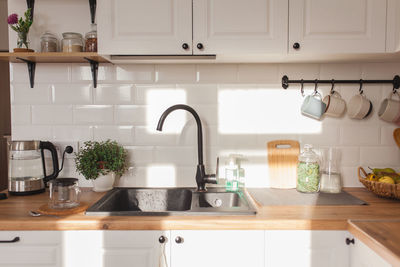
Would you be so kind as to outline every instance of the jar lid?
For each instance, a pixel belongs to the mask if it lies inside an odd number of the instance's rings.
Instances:
[[[62,33],[63,38],[82,38],[82,34],[74,32],[66,32]]]
[[[50,183],[52,183],[57,186],[69,186],[77,184],[78,180],[77,178],[56,178],[58,179],[51,180]]]
[[[47,31],[41,35],[41,39],[44,40],[57,40],[57,39],[56,35],[48,31]]]

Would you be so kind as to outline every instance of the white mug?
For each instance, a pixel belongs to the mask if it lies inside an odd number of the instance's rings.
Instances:
[[[390,122],[394,122],[398,120],[400,115],[400,101],[392,99],[393,95],[395,95],[399,98],[400,98],[398,93],[396,92],[394,93],[390,93],[390,95],[382,101],[379,110],[378,114],[379,118],[385,121]]]
[[[346,107],[346,102],[342,99],[340,94],[338,92],[334,91],[331,94],[324,97],[323,101],[326,105],[326,107],[325,114],[329,116],[336,117],[340,117],[344,114]]]
[[[357,94],[351,98],[347,106],[348,106],[348,114],[350,118],[354,119],[358,119],[360,120],[366,118],[371,113],[372,109],[372,105],[371,101],[367,99],[365,95],[361,94]]]

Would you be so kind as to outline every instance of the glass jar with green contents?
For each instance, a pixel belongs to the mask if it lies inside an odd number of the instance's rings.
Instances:
[[[319,158],[317,154],[313,150],[311,144],[304,145],[304,150],[299,156],[297,171],[297,185],[296,187],[297,191],[304,193],[314,193],[319,192],[320,186],[320,169]]]

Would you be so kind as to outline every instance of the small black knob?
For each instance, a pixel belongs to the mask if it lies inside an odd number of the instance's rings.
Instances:
[[[293,44],[293,48],[297,50],[298,49],[300,48],[300,44],[296,42],[296,43]]]
[[[166,242],[166,237],[164,236],[160,236],[159,239],[159,243],[163,244],[164,243]]]
[[[178,244],[180,244],[184,242],[184,239],[182,237],[178,236],[175,238],[175,242]]]
[[[187,43],[183,43],[182,46],[183,49],[186,50],[190,47],[189,46]]]
[[[354,244],[355,242],[354,238],[350,239],[351,238],[346,238],[346,241],[345,241],[347,245]]]
[[[197,48],[201,50],[202,49],[204,48],[202,43],[198,43],[197,46]]]

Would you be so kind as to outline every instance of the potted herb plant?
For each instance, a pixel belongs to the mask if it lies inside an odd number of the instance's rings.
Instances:
[[[126,161],[127,153],[125,149],[115,141],[108,140],[103,142],[91,141],[84,142],[84,145],[76,155],[75,162],[77,171],[81,174],[88,180],[92,180],[93,184],[93,191],[98,192],[104,192],[112,189],[116,176],[121,176],[126,171],[127,167]]]
[[[8,16],[7,21],[7,22],[13,30],[17,32],[18,36],[17,45],[18,48],[14,48],[14,52],[32,52],[35,50],[29,49],[29,41],[28,36],[29,30],[33,22],[31,16],[31,10],[29,7],[26,12],[24,14],[24,20],[21,16],[18,20],[18,15],[14,13]]]

